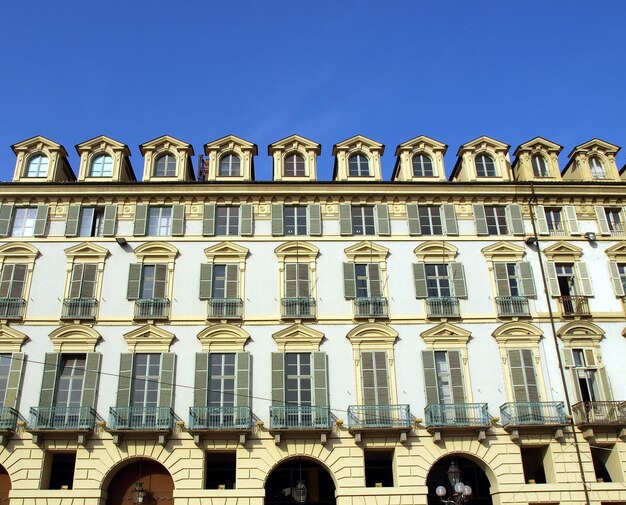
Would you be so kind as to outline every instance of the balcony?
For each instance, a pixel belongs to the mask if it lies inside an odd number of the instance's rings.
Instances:
[[[330,407],[326,406],[293,405],[287,406],[274,406],[270,407],[270,430],[330,430],[331,426],[331,420]]]
[[[26,304],[26,300],[19,298],[0,298],[0,319],[9,320],[22,320],[24,315]]]
[[[76,320],[94,320],[96,316],[97,299],[93,298],[65,298],[63,304],[61,319]]]
[[[500,408],[502,427],[537,426],[564,426],[568,424],[564,403],[562,402],[517,402],[513,403],[505,403]]]
[[[231,406],[208,406],[204,407],[190,407],[189,428],[192,431],[197,430],[218,431],[246,431],[251,429],[252,415],[250,407],[244,406],[239,407]]]
[[[499,317],[526,317],[530,315],[528,299],[527,297],[519,296],[498,296],[496,299],[497,308]]]
[[[458,403],[454,404],[428,404],[425,410],[425,415],[426,423],[429,429],[485,429],[491,425],[491,417],[488,411],[488,405],[485,403]]]
[[[288,298],[282,298],[282,319],[309,319],[315,317],[315,300],[310,297],[292,297]]]
[[[591,316],[588,303],[588,297],[584,296],[558,296],[562,316],[567,317],[580,317]]]
[[[14,432],[15,430],[18,418],[18,412],[14,409],[10,407],[0,407],[0,432]]]
[[[89,407],[32,407],[30,410],[29,423],[29,431],[91,431],[95,428],[96,414],[95,410]]]
[[[237,298],[210,298],[208,301],[208,310],[207,319],[241,319],[242,315],[242,308],[243,304],[241,299]]]
[[[135,300],[135,311],[134,318],[137,319],[160,319],[158,320],[168,319],[170,301],[168,299],[154,298],[149,299],[139,299]]]
[[[109,426],[112,431],[142,431],[146,432],[169,431],[173,428],[174,416],[172,409],[168,407],[130,407],[118,408],[110,407]]]
[[[626,426],[626,402],[620,401],[592,401],[590,402],[580,402],[573,405],[572,410],[576,426]]]
[[[427,313],[428,317],[433,318],[460,318],[459,300],[455,297],[430,297],[426,299]]]
[[[388,318],[388,302],[386,298],[382,297],[359,297],[354,300],[355,314],[355,318]]]
[[[403,404],[398,405],[352,405],[348,407],[348,421],[350,430],[388,429],[409,430],[412,424],[412,419],[410,414],[409,405]]]

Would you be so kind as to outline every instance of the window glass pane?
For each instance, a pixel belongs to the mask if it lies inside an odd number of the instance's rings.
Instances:
[[[542,156],[538,155],[534,155],[532,158],[533,173],[535,177],[549,177],[549,173],[547,164],[546,159]]]
[[[221,158],[219,166],[218,175],[222,177],[236,177],[241,175],[240,159],[237,155],[233,154],[227,154]]]
[[[305,162],[303,157],[299,155],[294,153],[286,156],[285,160],[284,173],[285,176],[297,177],[301,177],[305,176]]]
[[[170,154],[166,154],[159,157],[156,162],[155,166],[154,175],[156,177],[172,177],[176,176],[176,160],[174,156]]]
[[[443,228],[441,216],[440,207],[436,206],[419,206],[418,211],[421,233],[423,235],[443,235]]]
[[[88,237],[102,236],[104,221],[104,208],[82,207],[80,213],[79,232],[79,236]]]
[[[48,172],[49,160],[47,156],[39,154],[41,155],[36,155],[30,158],[28,164],[26,173],[26,177],[46,177]]]
[[[92,161],[90,172],[90,176],[95,177],[110,177],[112,174],[112,160],[111,156],[104,154],[95,157]]]
[[[491,177],[496,176],[495,164],[493,159],[489,155],[481,154],[475,157],[475,161],[477,176],[480,177]]]
[[[172,207],[150,207],[148,214],[148,236],[167,236],[171,235],[171,221]]]
[[[0,354],[0,397],[4,398],[8,382],[9,375],[12,361],[12,354]]]
[[[304,206],[289,206],[287,205],[283,207],[283,218],[284,234],[289,235],[307,235],[307,208]]]
[[[624,234],[624,228],[622,223],[621,210],[616,208],[606,208],[604,209],[608,226],[611,233],[619,235]]]
[[[446,264],[426,264],[425,267],[427,290],[429,298],[450,297],[451,295],[450,283],[448,275],[448,268]]]
[[[356,235],[374,235],[376,231],[375,229],[374,208],[373,206],[360,206],[354,205],[351,207],[352,221],[352,232]]]
[[[354,154],[349,159],[349,176],[370,176],[369,161],[367,157],[362,154]]]
[[[434,174],[434,172],[431,158],[424,154],[418,154],[413,157],[412,163],[413,167],[413,175],[416,177],[432,177]]]
[[[591,172],[592,178],[597,179],[606,179],[606,173],[604,167],[600,158],[596,156],[589,157],[589,164]]]
[[[82,393],[83,382],[85,370],[85,355],[69,355],[63,357],[58,379],[55,402],[55,406],[60,407],[80,407],[80,401]]]
[[[160,361],[161,355],[157,353],[147,354],[136,354],[134,367],[133,382],[132,407],[152,408],[157,407],[158,391],[160,376]]]
[[[34,235],[34,230],[37,212],[37,208],[28,208],[24,207],[20,208],[18,206],[15,210],[12,227],[11,236],[16,237],[30,237]]]
[[[484,206],[488,230],[488,233],[492,235],[504,235],[508,234],[508,230],[506,216],[506,210],[504,206]]]

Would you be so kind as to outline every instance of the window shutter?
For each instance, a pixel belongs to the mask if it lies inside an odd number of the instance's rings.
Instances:
[[[424,372],[426,399],[426,405],[436,405],[440,403],[438,391],[437,372],[436,374],[434,351],[426,350],[422,352],[422,356]]]
[[[377,231],[378,235],[386,236],[391,234],[390,225],[390,221],[388,208],[386,204],[378,204],[374,207],[376,208],[377,224]]]
[[[38,205],[37,208],[36,218],[33,236],[37,237],[44,236],[46,232],[47,221],[48,217],[49,207],[48,205]]]
[[[531,349],[522,349],[521,353],[522,359],[522,363],[524,368],[526,383],[527,383],[528,399],[529,402],[539,402],[540,399],[534,363],[533,352]]]
[[[309,265],[305,263],[299,263],[297,267],[298,282],[297,287],[297,296],[303,297],[307,297],[311,296],[311,293],[309,277]]]
[[[419,208],[417,204],[406,204],[408,223],[409,235],[414,236],[421,235],[421,226],[419,218]]]
[[[378,264],[368,264],[369,289],[369,293],[370,297],[382,297],[382,289],[380,271]]]
[[[460,263],[453,262],[449,264],[450,273],[452,278],[452,282],[454,290],[454,296],[458,298],[467,298],[467,290],[464,272],[464,266]]]
[[[570,371],[570,375],[572,383],[574,400],[577,401],[581,401],[582,397],[580,387],[578,374],[578,370],[571,367]]]
[[[536,297],[536,290],[531,264],[528,262],[518,262],[516,266],[518,279],[521,285],[521,291],[524,296],[532,298]]]
[[[509,281],[506,263],[494,263],[494,271],[496,283],[497,291],[497,296],[503,297],[507,297],[511,296],[510,286]]]
[[[569,348],[565,348],[562,350],[562,354],[563,364],[565,368],[570,368],[574,367],[573,349]]]
[[[17,264],[13,265],[4,265],[13,267],[13,281],[11,286],[11,290],[8,294],[9,297],[18,298],[22,298],[24,291],[24,286],[26,282],[27,268],[27,264]]]
[[[173,391],[175,380],[175,373],[176,353],[166,352],[161,354],[161,358],[159,392],[158,407],[167,407],[171,408],[173,404]]]
[[[194,407],[206,407],[208,404],[208,392],[209,370],[209,358],[210,354],[206,352],[199,353],[196,353],[195,362],[194,389]]]
[[[339,207],[340,231],[340,235],[352,235],[352,229],[351,204],[340,204]]]
[[[414,282],[415,286],[416,298],[427,298],[428,296],[427,284],[425,270],[425,263],[417,263],[413,265]]]
[[[210,264],[200,264],[200,279],[199,298],[202,300],[206,300],[212,298],[212,291],[213,269],[213,264],[209,263]]]
[[[283,204],[271,204],[271,232],[273,236],[279,236],[284,234],[283,221]]]
[[[580,294],[584,296],[593,296],[593,291],[591,282],[587,266],[584,262],[580,262],[575,265],[578,275],[575,277],[579,284],[578,286],[580,289]]]
[[[11,358],[11,362],[4,400],[1,406],[17,409],[19,396],[21,388],[24,366],[26,358],[24,353],[12,353]]]
[[[524,403],[529,402],[529,400],[526,388],[526,383],[522,361],[522,353],[520,349],[510,349],[508,352],[509,367],[514,401],[518,403]]]
[[[456,216],[455,207],[453,204],[444,204],[440,207],[445,225],[445,233],[448,235],[458,235],[458,224]]]
[[[539,235],[549,235],[549,231],[544,206],[539,206],[539,205],[535,207],[535,214],[537,227],[537,231]]]
[[[129,276],[127,292],[127,300],[135,300],[139,298],[140,291],[140,287],[142,272],[143,264],[131,264],[129,271]]]
[[[113,205],[106,205],[104,210],[104,214],[103,231],[102,233],[104,237],[114,236],[116,232],[117,205],[111,204]]]
[[[249,352],[238,352],[236,357],[237,361],[237,380],[235,401],[235,405],[239,407],[250,407],[250,391],[251,369],[251,358]]]
[[[389,405],[390,401],[389,384],[387,362],[387,355],[386,351],[374,351],[374,361],[376,372],[377,405]]]
[[[14,207],[13,205],[8,205],[0,205],[0,236],[5,236],[9,235],[12,215]]]
[[[466,401],[463,380],[463,375],[461,357],[459,351],[453,351],[447,351],[450,370],[450,378],[452,389],[452,394],[454,403],[465,403]]]
[[[516,204],[511,204],[507,206],[507,213],[509,218],[510,228],[513,235],[524,235],[524,225],[520,205]]]
[[[481,204],[474,204],[473,207],[475,221],[476,231],[477,235],[487,235],[489,234],[484,206]]]
[[[605,367],[600,367],[598,370],[598,374],[600,378],[601,386],[602,393],[604,401],[612,401],[613,397],[607,372]]]
[[[550,296],[556,297],[561,295],[560,288],[557,277],[555,263],[550,261],[546,263],[546,272],[548,279],[548,284]]]
[[[60,353],[45,353],[43,376],[40,394],[39,407],[44,408],[49,408],[53,406],[55,392],[62,356]]]
[[[312,352],[314,387],[313,405],[318,406],[329,406],[327,379],[327,356],[325,352]]]
[[[168,266],[164,264],[156,264],[155,267],[155,275],[154,298],[167,298],[167,280]]]
[[[611,261],[607,264],[609,265],[609,270],[615,293],[618,297],[624,296],[625,292],[624,291],[624,287],[619,271],[617,262]]]
[[[83,273],[83,270],[85,265],[81,263],[73,264],[70,283],[69,298],[76,298],[80,297]]]
[[[563,209],[567,220],[568,226],[569,231],[571,235],[580,235],[580,231],[575,209],[575,206],[564,206]]]
[[[352,263],[343,263],[344,277],[344,295],[346,299],[354,299],[356,296],[356,286],[355,265]]]
[[[239,264],[227,264],[226,267],[226,298],[239,298],[238,273],[239,275]]]
[[[388,374],[387,367],[387,356],[386,351],[361,351],[361,369],[362,379],[363,401],[363,405],[388,405],[390,400],[389,395]]]
[[[285,265],[285,297],[289,298],[293,298],[297,297],[298,290],[297,281],[297,268],[298,264],[294,263],[289,263]]]
[[[284,378],[284,353],[273,352],[271,355],[272,377],[272,406],[277,406],[282,407],[285,403]]]
[[[601,235],[611,235],[611,233],[606,216],[605,212],[604,207],[600,206],[595,206],[595,211],[598,223],[599,230]]]
[[[587,348],[588,349],[584,349],[585,360],[586,362],[587,368],[597,368],[597,361],[595,357],[595,354],[593,349]]]
[[[66,220],[65,235],[67,237],[73,237],[78,235],[79,218],[80,216],[81,206],[77,204],[70,204],[68,208],[67,216]]]
[[[122,408],[130,407],[131,397],[131,392],[134,358],[134,353],[122,353],[120,357],[120,372],[118,380],[118,386],[116,406]]]
[[[102,354],[97,352],[90,352],[86,354],[84,378],[81,402],[81,407],[88,407],[94,409],[96,408],[97,391],[99,380],[99,376],[102,357]]]
[[[252,204],[242,204],[240,207],[241,220],[240,233],[241,236],[253,236],[253,208]]]
[[[215,236],[215,218],[216,208],[215,204],[205,204],[203,207],[203,230],[202,232],[203,236]]]
[[[180,236],[184,235],[185,209],[185,205],[181,204],[176,204],[172,206],[172,236]]]
[[[135,210],[134,230],[133,233],[134,236],[145,236],[147,232],[147,225],[148,205],[141,204],[137,204]]]
[[[322,227],[321,208],[320,204],[309,204],[308,207],[308,232],[310,236],[322,236]]]

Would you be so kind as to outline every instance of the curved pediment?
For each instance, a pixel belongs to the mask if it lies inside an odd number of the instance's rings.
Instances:
[[[384,324],[378,323],[364,323],[353,328],[346,336],[351,343],[361,349],[388,349],[392,348],[398,336],[398,332],[392,328]]]
[[[605,332],[600,327],[593,323],[585,321],[572,321],[559,328],[557,335],[567,344],[591,342],[596,345],[597,345],[604,335]]]
[[[414,253],[419,261],[423,262],[427,261],[448,262],[453,261],[458,253],[458,249],[448,241],[434,240],[436,241],[428,241],[421,244],[414,249]]]
[[[64,352],[94,352],[96,345],[102,336],[94,329],[84,325],[72,324],[63,326],[53,331],[50,335],[54,348],[54,351],[59,353]]]
[[[0,248],[0,256],[7,258],[8,257],[14,257],[25,258],[32,261],[39,255],[39,250],[31,244],[24,242],[20,243],[11,243],[3,244]]]
[[[536,344],[538,343],[543,334],[541,329],[529,323],[521,321],[513,321],[499,326],[492,334],[498,343],[503,344],[531,343]]]
[[[297,323],[272,335],[277,345],[279,352],[298,351],[318,351],[322,340],[324,337],[324,333],[301,324]]]
[[[152,325],[145,325],[123,335],[127,343],[130,352],[168,352],[171,344],[175,337],[174,334],[159,327]]]
[[[436,347],[440,348],[466,346],[471,334],[470,332],[457,326],[447,322],[436,325],[420,334],[427,346],[432,348]]]
[[[174,260],[178,254],[178,249],[169,243],[163,242],[148,242],[138,246],[134,249],[135,255],[139,258],[144,260],[147,258],[167,258],[170,260]]]
[[[246,343],[250,337],[248,333],[240,327],[230,324],[216,324],[207,327],[197,334],[197,338],[201,342],[204,352],[239,352],[243,351]]]
[[[310,243],[301,241],[290,241],[277,246],[274,251],[277,256],[285,258],[292,258],[315,259],[319,253],[319,248]]]

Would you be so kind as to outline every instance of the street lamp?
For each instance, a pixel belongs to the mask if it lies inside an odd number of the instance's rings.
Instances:
[[[448,478],[453,494],[446,498],[447,490],[445,486],[438,486],[435,491],[443,504],[448,505],[461,505],[467,502],[472,493],[472,490],[470,486],[464,484],[460,479],[460,475],[461,473],[459,468],[453,460],[447,472]]]
[[[305,484],[303,480],[298,480],[295,488],[292,488],[292,495],[294,499],[297,503],[305,503],[307,495],[307,489]]]
[[[136,504],[141,504],[143,503],[146,492],[143,488],[143,483],[141,482],[136,482],[134,486],[133,495],[133,502]]]

